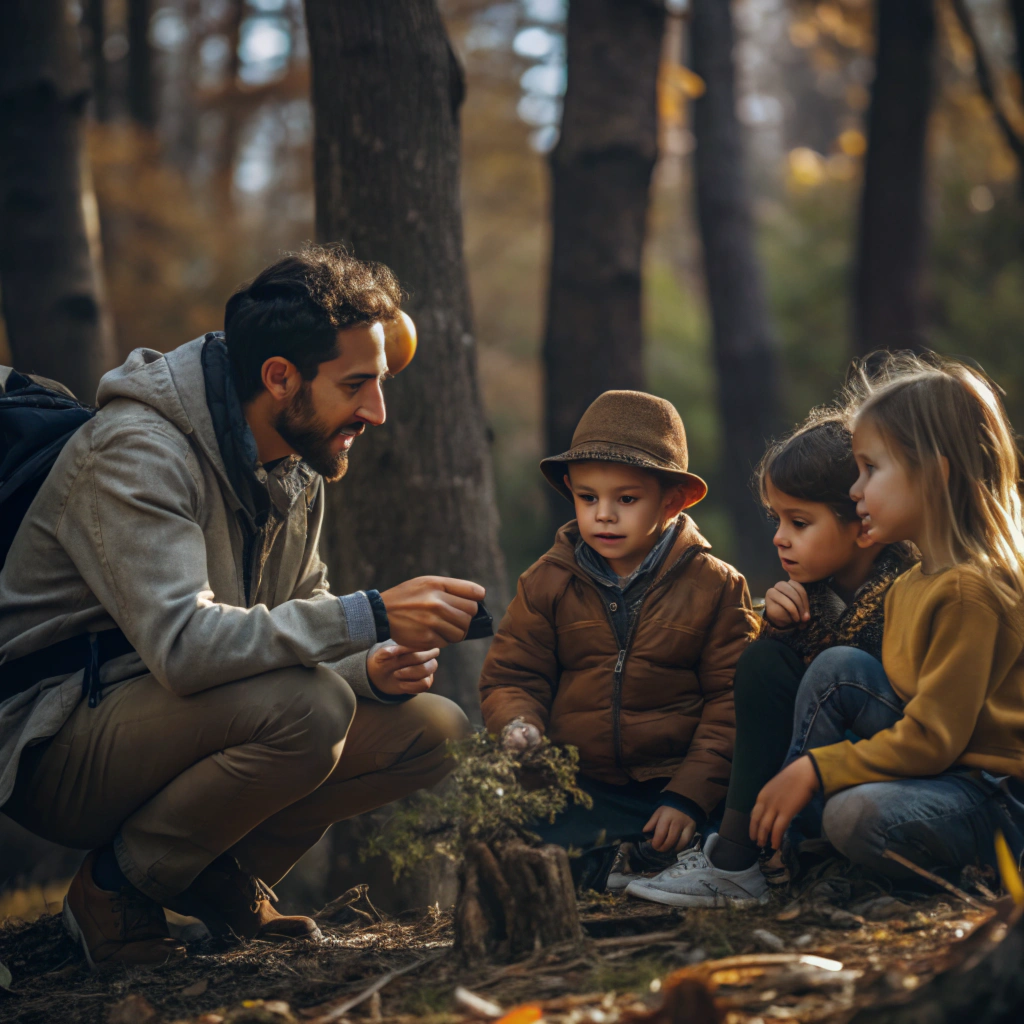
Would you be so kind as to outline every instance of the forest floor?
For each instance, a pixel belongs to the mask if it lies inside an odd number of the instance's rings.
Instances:
[[[809,1022],[848,1020],[857,1008],[899,1001],[958,959],[957,949],[995,913],[976,900],[972,906],[950,895],[894,898],[872,879],[848,877],[827,865],[801,889],[753,911],[678,910],[615,895],[581,897],[580,908],[587,939],[582,947],[549,949],[512,964],[467,966],[454,954],[451,912],[434,907],[389,918],[376,911],[361,887],[324,909],[318,919],[325,936],[324,944],[251,942],[231,949],[215,948],[210,940],[191,942],[186,960],[154,969],[111,968],[90,973],[78,949],[63,932],[60,915],[48,914],[29,924],[10,919],[0,926],[0,960],[13,974],[10,990],[0,989],[0,1022],[119,1024],[297,1024],[329,1024],[335,1020],[392,1024],[454,1024],[499,1017],[506,1024],[616,1024],[621,1021],[702,1022],[716,1019],[700,993],[712,991],[725,1024],[766,1024],[774,1020]],[[698,980],[697,1003],[680,1012],[670,1012],[668,994],[684,976]]]

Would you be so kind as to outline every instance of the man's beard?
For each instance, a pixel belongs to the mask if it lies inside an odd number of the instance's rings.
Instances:
[[[290,405],[278,413],[273,425],[280,435],[312,469],[321,475],[329,482],[337,481],[346,474],[348,466],[348,451],[332,452],[331,443],[337,432],[326,427],[316,414],[312,401],[310,384],[304,382]]]

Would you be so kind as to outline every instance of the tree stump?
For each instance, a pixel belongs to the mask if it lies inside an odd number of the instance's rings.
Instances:
[[[506,960],[552,945],[565,943],[582,944],[583,936],[567,852],[559,846],[532,847],[521,841],[513,841],[495,847],[479,842],[468,845],[459,876],[459,892],[455,909],[455,948],[467,961]]]

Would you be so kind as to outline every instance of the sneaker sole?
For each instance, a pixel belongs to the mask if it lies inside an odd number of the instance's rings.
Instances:
[[[632,883],[626,890],[627,895],[664,905],[678,907],[709,908],[719,908],[734,907],[738,909],[747,909],[766,904],[771,897],[767,893],[760,897],[741,898],[724,896],[720,894],[701,896],[693,894],[680,894],[670,893],[647,886],[637,886]]]
[[[62,917],[65,930],[71,939],[81,946],[90,970],[96,970],[96,965],[93,959],[81,929],[76,920],[69,904],[67,896],[64,897],[63,904]]]

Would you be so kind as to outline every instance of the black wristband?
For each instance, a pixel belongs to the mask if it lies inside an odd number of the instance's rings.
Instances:
[[[659,805],[668,806],[681,811],[693,819],[699,829],[707,822],[707,815],[695,801],[676,793],[664,789],[660,794]]]
[[[381,643],[391,639],[390,626],[386,607],[378,590],[366,590],[365,593],[371,607],[376,631],[376,642]]]

